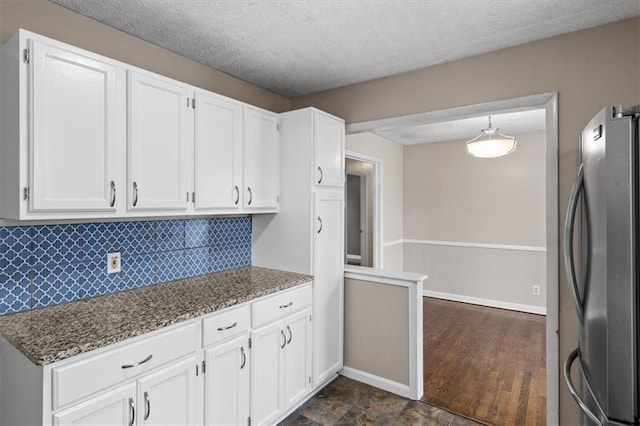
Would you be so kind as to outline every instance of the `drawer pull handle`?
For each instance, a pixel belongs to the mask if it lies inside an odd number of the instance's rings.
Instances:
[[[291,343],[292,339],[292,331],[289,325],[287,325],[287,329],[289,333],[289,339],[287,341],[287,345]]]
[[[292,301],[287,304],[285,305],[280,305],[279,308],[282,309],[287,308],[293,305],[293,302]]]
[[[151,354],[141,361],[131,364],[122,365],[121,369],[126,369],[135,367],[143,364],[151,360],[153,356],[152,354]]]
[[[149,418],[151,409],[150,400],[149,396],[148,391],[145,391],[144,393],[145,405],[145,414],[144,419],[145,421]]]
[[[240,369],[242,369],[245,367],[247,359],[246,356],[245,352],[243,347],[241,345],[240,351],[241,349],[242,360],[241,364]]]
[[[234,323],[228,326],[224,327],[218,327],[217,330],[219,331],[223,331],[231,329],[237,326],[237,322],[234,322]]]
[[[130,419],[129,426],[133,426],[135,421],[135,411],[134,402],[133,398],[129,398],[128,402],[129,402],[130,415]]]
[[[281,334],[283,338],[283,342],[281,346],[281,350],[282,349],[286,346],[287,342],[287,340],[286,336],[284,332],[285,331],[281,329]]]

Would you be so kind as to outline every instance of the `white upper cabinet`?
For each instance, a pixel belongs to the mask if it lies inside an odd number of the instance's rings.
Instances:
[[[30,44],[31,64],[31,122],[30,144],[31,168],[30,173],[31,211],[69,211],[82,210],[115,211],[119,198],[117,189],[125,189],[118,168],[121,161],[119,145],[122,141],[118,132],[118,70],[115,65],[32,40]]]
[[[278,118],[276,114],[254,107],[244,106],[244,115],[244,209],[248,212],[276,212],[278,208],[279,184],[279,151]]]
[[[194,209],[198,211],[238,211],[242,206],[242,145],[242,121],[243,117],[242,106],[239,102],[223,97],[203,92],[196,92],[194,163]]]
[[[0,218],[19,220],[123,218],[160,216],[257,213],[275,213],[279,207],[279,146],[278,115],[39,35],[20,29],[0,50]]]
[[[187,155],[189,133],[187,127],[192,108],[190,92],[187,86],[149,74],[133,71],[127,71],[128,97],[128,119],[127,134],[128,156],[128,209],[161,210],[186,210],[188,204],[187,177],[188,160]]]
[[[0,217],[17,220],[74,218],[115,217],[125,214],[125,117],[124,100],[125,80],[123,68],[119,62],[21,30],[0,49],[0,187]]]
[[[314,181],[315,185],[326,187],[344,187],[344,121],[315,110],[313,116],[313,146],[314,168]]]

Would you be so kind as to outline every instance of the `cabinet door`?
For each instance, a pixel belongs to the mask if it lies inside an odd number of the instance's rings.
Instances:
[[[100,395],[96,397],[53,415],[53,426],[77,426],[118,425],[127,426],[132,425],[137,415],[135,404],[135,399],[136,387],[135,383],[131,383]]]
[[[148,75],[128,70],[128,195],[128,205],[131,210],[185,210],[188,204],[187,197],[187,154],[188,142],[187,119],[192,110],[188,89],[184,86]]]
[[[279,182],[279,139],[277,127],[278,121],[277,115],[260,109],[244,106],[244,184],[245,188],[244,201],[244,208],[249,211],[276,211],[278,206]]]
[[[344,237],[343,230],[344,211],[343,191],[320,191],[314,195],[314,209],[313,274],[313,370],[314,386],[342,368],[343,358],[343,264]]]
[[[206,372],[204,376],[204,407],[205,425],[231,425],[246,424],[249,416],[249,379],[250,363],[248,345],[248,336],[245,334],[226,343],[218,345],[205,351]]]
[[[238,210],[241,206],[242,180],[242,108],[241,104],[226,98],[198,92],[196,96],[195,126],[195,210],[219,209],[230,210]]]
[[[252,422],[259,425],[271,423],[284,412],[284,398],[282,374],[284,365],[283,358],[283,353],[286,346],[286,338],[283,328],[283,321],[278,321],[252,331],[252,349],[251,384],[251,414]]]
[[[115,211],[117,205],[116,190],[124,187],[119,166],[124,160],[124,135],[121,131],[120,111],[124,108],[123,88],[119,71],[114,64],[35,41],[31,41],[32,56],[30,74],[31,115],[30,150],[30,211]]]
[[[310,320],[311,310],[307,309],[290,316],[285,319],[285,331],[287,339],[286,349],[284,353],[284,368],[285,382],[284,386],[285,394],[285,408],[289,408],[295,404],[303,398],[311,387],[311,327]]]
[[[314,154],[314,181],[316,185],[323,186],[344,187],[344,139],[345,127],[343,121],[314,110],[313,150]]]
[[[182,361],[148,375],[138,380],[137,408],[138,425],[186,425],[195,424],[196,420],[196,358],[194,354]]]

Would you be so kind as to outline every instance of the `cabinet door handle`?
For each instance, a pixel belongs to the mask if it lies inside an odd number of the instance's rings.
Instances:
[[[115,182],[112,180],[110,183],[111,196],[110,207],[114,207],[116,200],[116,189]]]
[[[287,345],[291,343],[292,339],[292,331],[289,325],[287,325],[287,329],[289,333],[289,339],[287,341]]]
[[[145,391],[144,393],[145,405],[145,412],[144,419],[145,421],[149,418],[151,409],[150,399],[148,391]]]
[[[243,347],[241,346],[240,350],[241,350],[242,361],[241,364],[240,368],[241,370],[245,367],[247,358]]]
[[[151,354],[144,359],[138,362],[131,364],[126,364],[121,366],[122,369],[126,369],[135,367],[143,364],[147,362],[152,359],[153,355]]]
[[[138,187],[137,182],[134,181],[133,184],[133,190],[134,192],[133,201],[132,203],[134,207],[137,205],[138,199]]]
[[[280,346],[282,350],[286,345],[287,343],[287,339],[286,336],[284,332],[284,330],[280,329],[283,340],[283,342],[281,346]]]
[[[318,216],[317,219],[319,223],[319,227],[317,231],[318,235],[319,234],[321,233],[323,228],[323,224],[322,220],[320,216]]]
[[[323,178],[323,171],[321,167],[319,165],[317,169],[320,174],[319,178],[317,183],[320,184],[322,182]]]
[[[236,206],[239,202],[239,199],[240,195],[239,188],[236,184],[234,188],[236,195],[234,203]]]
[[[217,330],[220,331],[228,330],[233,328],[237,326],[237,322],[234,322],[234,323],[228,326],[224,327],[218,327]]]
[[[130,419],[129,426],[133,426],[135,421],[135,411],[134,402],[133,398],[129,398],[129,403]]]
[[[251,205],[252,201],[252,191],[251,187],[246,188],[248,189],[249,197],[250,197],[247,204],[250,205]]]

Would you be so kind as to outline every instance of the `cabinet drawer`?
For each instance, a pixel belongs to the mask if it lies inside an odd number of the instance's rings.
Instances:
[[[254,327],[262,325],[274,320],[311,305],[312,299],[312,290],[311,283],[300,288],[284,292],[260,301],[253,303],[252,308],[253,320],[252,322]]]
[[[197,328],[195,322],[150,337],[141,339],[129,344],[52,369],[52,386],[53,390],[52,409],[55,410],[77,400],[136,376],[162,365],[195,352],[197,345]]]
[[[204,318],[203,323],[203,347],[207,346],[234,336],[246,331],[250,329],[250,313],[249,306],[242,306],[244,307],[235,308]]]

